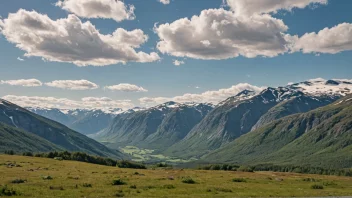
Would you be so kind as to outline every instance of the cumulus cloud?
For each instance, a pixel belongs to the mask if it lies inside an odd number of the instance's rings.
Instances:
[[[160,59],[159,55],[154,52],[148,54],[144,52],[138,52],[135,50],[148,40],[148,36],[140,29],[129,31],[119,28],[111,34],[102,34],[88,21],[83,23],[76,15],[70,15],[66,18],[55,20],[50,19],[47,15],[40,14],[34,11],[28,11],[21,9],[16,13],[10,13],[7,19],[0,20],[0,28],[1,32],[9,42],[16,44],[17,47],[26,52],[25,57],[42,57],[44,60],[51,61],[72,63],[81,66],[102,66],[120,63],[135,62],[152,62]]]
[[[60,0],[55,5],[59,7],[80,17],[89,18],[98,18],[113,19],[118,22],[124,20],[131,20],[135,18],[134,11],[135,7],[132,5],[125,5],[124,1],[116,0]]]
[[[343,51],[352,50],[352,23],[343,23],[331,28],[326,28],[322,30],[317,33],[313,32],[314,33],[307,33],[302,36],[303,37],[297,38],[293,51],[301,51],[304,53],[324,53],[335,54]]]
[[[143,88],[143,87],[131,84],[125,83],[121,83],[121,84],[109,86],[106,86],[105,89],[113,91],[117,91],[130,92],[148,92],[148,90]]]
[[[57,80],[50,82],[44,84],[51,87],[72,90],[85,90],[96,89],[100,87],[96,84],[87,80]]]
[[[31,87],[35,87],[42,86],[42,82],[36,79],[20,79],[18,80],[4,80],[6,81],[2,80],[1,79],[0,84],[5,84],[15,86]]]
[[[25,60],[19,57],[17,57],[17,60],[21,61],[21,62]]]
[[[233,11],[229,11],[222,9],[215,9],[203,10],[199,16],[193,16],[191,19],[185,18],[177,20],[171,23],[162,24],[154,28],[160,39],[157,45],[158,50],[163,53],[172,55],[178,57],[188,57],[197,59],[214,60],[233,58],[237,57],[241,55],[245,57],[252,58],[259,56],[274,57],[284,53],[288,51],[291,45],[292,37],[284,33],[289,29],[282,20],[274,18],[267,14],[249,16],[251,17],[236,16]]]
[[[185,62],[183,61],[178,60],[174,60],[173,63],[175,66],[179,66],[185,64]]]
[[[164,4],[170,4],[170,0],[157,0],[160,2]]]
[[[327,4],[329,0],[258,0],[227,0],[227,3],[237,16],[241,16],[245,15],[250,16],[254,14],[273,13],[277,12],[279,10],[286,10],[290,11],[294,8],[304,8],[311,4]]]
[[[171,97],[158,97],[152,98],[148,97],[140,98],[139,100],[141,104],[146,105],[160,104],[163,103],[170,101],[181,102],[181,103],[186,102],[194,102],[213,103],[215,104],[220,102],[230,97],[235,95],[244,90],[251,90],[256,92],[260,92],[265,88],[263,87],[259,87],[251,85],[247,83],[241,83],[226,89],[221,89],[214,91],[207,91],[203,93],[199,94],[192,94],[188,93],[181,96]]]
[[[129,100],[114,100],[109,98],[103,97],[102,98],[96,97],[87,97],[80,100],[71,100],[66,98],[44,97],[32,96],[34,97],[26,96],[22,96],[9,95],[2,97],[2,98],[23,107],[44,108],[72,109],[106,109],[117,108],[128,109],[134,107],[133,103]]]

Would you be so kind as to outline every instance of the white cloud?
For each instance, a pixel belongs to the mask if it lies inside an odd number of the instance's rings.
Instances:
[[[46,108],[72,109],[104,109],[119,108],[126,109],[133,108],[134,104],[129,100],[115,100],[108,98],[104,97],[100,98],[94,97],[87,97],[80,100],[71,100],[66,98],[44,97],[32,96],[34,97],[26,96],[22,96],[9,95],[2,97],[2,98],[23,107]]]
[[[170,0],[157,0],[160,2],[164,4],[170,4]]]
[[[248,17],[240,16],[236,16],[233,11],[227,11],[223,9],[210,9],[208,10],[203,10],[199,16],[194,16],[190,19],[186,18],[180,19],[173,22],[155,26],[154,30],[158,35],[160,39],[157,45],[158,50],[163,53],[172,55],[178,57],[188,57],[197,59],[212,60],[218,60],[238,57],[241,55],[245,57],[252,58],[259,56],[274,57],[287,52],[292,44],[292,37],[284,33],[289,29],[283,21],[266,14],[262,15],[255,15]]]
[[[41,57],[45,60],[50,61],[74,63],[79,66],[85,66],[89,65],[96,66],[102,66],[120,63],[135,62],[152,62],[160,59],[159,55],[154,52],[148,54],[144,52],[135,52],[137,48],[148,40],[148,36],[144,34],[142,30],[138,29],[131,31],[127,31],[119,27],[114,33],[105,35],[100,33],[89,21],[83,23],[76,15],[70,15],[66,18],[55,20],[50,19],[47,15],[40,14],[34,11],[28,11],[21,9],[16,13],[10,13],[7,19],[0,20],[0,27],[1,33],[5,36],[7,40],[26,52],[25,56],[30,57],[34,56]]]
[[[52,87],[64,89],[73,90],[85,90],[96,89],[100,87],[96,84],[92,82],[85,80],[56,80],[51,82],[45,83],[45,85]]]
[[[151,98],[147,97],[141,98],[139,99],[140,103],[144,105],[152,104],[159,104],[170,101],[181,102],[194,102],[213,103],[215,104],[220,102],[230,97],[235,95],[244,90],[251,90],[256,92],[260,92],[265,88],[263,87],[259,87],[251,85],[247,83],[241,83],[226,89],[221,89],[214,91],[207,91],[203,93],[199,94],[192,94],[188,93],[181,96],[169,97],[159,97]]]
[[[304,8],[311,4],[327,4],[329,0],[227,0],[227,3],[235,13],[238,16],[250,16],[254,14],[273,13],[277,12],[279,10],[286,10],[290,11],[294,8]]]
[[[148,90],[143,88],[143,87],[131,84],[125,83],[121,83],[121,84],[109,86],[106,86],[105,89],[113,91],[117,91],[130,92],[148,92]]]
[[[301,51],[304,53],[324,53],[335,54],[343,51],[352,50],[352,23],[343,23],[331,28],[326,28],[322,30],[317,33],[313,32],[314,33],[307,33],[298,39],[297,40],[294,47],[294,51]]]
[[[134,11],[135,7],[132,5],[125,5],[124,1],[116,0],[60,0],[55,5],[59,7],[80,17],[89,18],[98,18],[113,19],[118,22],[124,20],[131,20],[135,18]]]
[[[5,80],[7,81],[2,80],[1,79],[0,84],[4,84],[16,86],[31,87],[35,87],[42,86],[42,82],[36,79],[20,79],[18,80]]]
[[[22,61],[23,61],[25,60],[19,57],[17,57],[17,60]]]
[[[174,60],[173,63],[175,66],[179,66],[185,64],[185,62],[183,61],[178,60]]]

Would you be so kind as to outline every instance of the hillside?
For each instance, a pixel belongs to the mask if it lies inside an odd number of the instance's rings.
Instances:
[[[56,150],[64,150],[58,146],[57,146],[42,138],[31,133],[26,132],[20,129],[13,127],[10,126],[0,122],[0,153],[3,153],[4,151],[11,150],[17,153],[18,152],[46,152]]]
[[[80,151],[85,152],[96,155],[103,156],[108,156],[117,158],[121,158],[123,156],[120,152],[109,149],[103,145],[77,132],[76,132],[61,124],[38,115],[16,105],[4,100],[0,100],[0,112],[2,112],[0,115],[0,122],[4,123],[13,127],[18,128],[31,133],[44,139],[66,150],[73,151]]]
[[[315,166],[339,168],[352,168],[352,96],[348,96],[330,105],[311,111],[307,113],[297,114],[280,119],[253,131],[237,139],[224,147],[213,152],[204,157],[203,161],[210,162],[216,162],[256,164],[261,163],[290,164],[311,165]]]

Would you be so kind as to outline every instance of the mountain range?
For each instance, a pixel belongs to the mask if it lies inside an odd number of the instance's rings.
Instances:
[[[54,108],[34,108],[28,107],[27,109],[37,114],[65,125],[70,128],[83,134],[87,135],[96,133],[105,128],[112,121],[115,116],[124,111],[119,108],[107,110],[104,111],[99,109],[78,109],[70,110]]]
[[[52,150],[57,149],[82,151],[98,155],[124,157],[118,150],[123,147],[128,146],[154,150],[154,154],[161,154],[165,156],[186,159],[197,159],[204,163],[225,163],[248,164],[268,163],[281,164],[304,164],[318,166],[341,168],[352,166],[350,153],[352,140],[351,136],[352,120],[351,102],[352,80],[329,80],[315,79],[299,83],[294,83],[281,87],[268,87],[259,92],[244,90],[216,105],[208,103],[180,103],[171,101],[149,108],[136,108],[128,110],[115,109],[109,112],[98,110],[70,110],[29,108],[30,112],[2,99],[0,108],[3,112],[0,116],[0,134],[10,140],[5,142],[7,146],[13,148],[20,147],[19,142],[25,142],[33,150]],[[42,144],[32,145],[34,141],[40,141]],[[78,134],[75,130],[87,135]]]

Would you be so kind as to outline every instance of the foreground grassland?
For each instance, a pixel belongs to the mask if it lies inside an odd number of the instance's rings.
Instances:
[[[346,177],[311,175],[294,174],[290,173],[258,172],[253,173],[239,172],[212,171],[194,170],[146,170],[122,169],[115,167],[111,167],[71,161],[59,161],[51,159],[19,156],[0,155],[0,189],[7,185],[7,189],[13,189],[19,196],[28,197],[249,197],[262,197],[313,196],[317,197],[326,196],[345,196],[352,195],[352,178]],[[184,179],[190,177],[197,183],[193,184],[183,183]],[[112,182],[118,179],[126,184],[123,185],[112,185]],[[24,183],[16,184],[11,183],[17,179],[27,180]],[[316,184],[324,189],[311,189],[314,184]],[[49,175],[53,179],[48,179]]]

